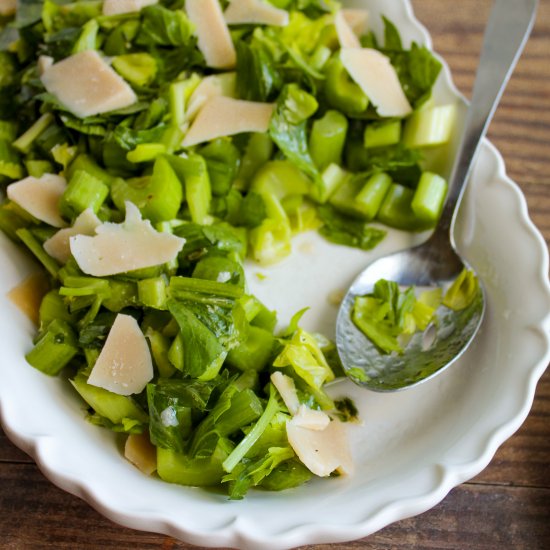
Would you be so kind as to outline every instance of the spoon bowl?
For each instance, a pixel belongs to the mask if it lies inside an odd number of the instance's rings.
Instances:
[[[404,287],[416,286],[419,290],[437,287],[448,288],[465,267],[470,269],[451,247],[444,248],[445,256],[433,256],[442,249],[436,244],[437,234],[430,240],[418,247],[388,255],[374,262],[356,278],[342,302],[337,319],[336,344],[349,378],[358,384],[379,391],[394,391],[413,386],[431,378],[449,366],[462,355],[475,336],[483,319],[485,304],[483,286],[479,285],[477,294],[467,307],[457,312],[441,305],[436,312],[438,323],[429,327],[425,333],[416,333],[408,343],[402,354],[382,354],[370,340],[356,327],[351,318],[355,298],[372,292],[376,282],[383,278],[393,281]]]
[[[418,290],[439,287],[445,291],[465,268],[472,269],[457,251],[453,235],[454,221],[482,140],[504,90],[533,26],[538,0],[495,0],[486,31],[471,101],[449,183],[448,194],[439,222],[432,235],[425,243],[412,249],[392,254],[374,261],[356,278],[343,300],[337,317],[336,344],[344,369],[351,380],[367,388],[379,391],[394,391],[411,387],[431,378],[444,370],[463,354],[474,338],[481,324],[485,309],[485,299],[482,281],[480,281],[477,293],[467,307],[457,311],[441,306],[436,311],[436,321],[424,332],[414,334],[402,353],[383,354],[353,323],[352,314],[355,298],[371,293],[377,280],[385,279],[407,287],[415,286]]]

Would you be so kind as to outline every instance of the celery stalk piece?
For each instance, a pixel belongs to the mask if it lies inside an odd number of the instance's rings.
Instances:
[[[323,117],[313,122],[309,142],[309,147],[310,153],[315,163],[320,170],[324,170],[329,164],[341,165],[342,161],[342,154],[347,134],[348,126],[347,118],[339,112],[334,110],[328,110]]]
[[[427,222],[435,224],[438,220],[441,214],[447,192],[447,182],[439,175],[429,172],[424,172],[421,177],[414,195],[411,205],[413,211],[419,218]]]
[[[401,121],[398,120],[394,121],[379,123],[371,123],[366,126],[364,134],[364,145],[367,149],[379,147],[384,147],[397,144],[401,138]]]
[[[29,153],[35,141],[51,124],[54,120],[54,117],[52,113],[45,113],[27,130],[13,142],[13,147],[19,151],[25,154]]]
[[[40,330],[45,330],[49,324],[57,319],[65,322],[71,325],[75,323],[76,319],[75,315],[69,312],[67,304],[62,296],[60,295],[58,290],[51,290],[42,299],[39,310],[39,322]]]
[[[154,363],[159,373],[162,378],[170,378],[175,373],[176,369],[171,363],[169,358],[170,342],[169,338],[164,335],[160,332],[156,331],[149,327],[145,335],[149,342]]]
[[[427,108],[416,111],[408,119],[405,124],[403,140],[405,145],[410,148],[427,147],[441,145],[445,143],[450,139],[457,115],[457,106],[453,104]]]
[[[167,291],[166,293],[167,282],[165,278],[161,276],[157,277],[139,280],[137,283],[138,297],[140,303],[147,307],[158,309],[166,309]]]
[[[336,56],[329,60],[325,67],[325,73],[326,77],[324,91],[329,105],[349,116],[359,115],[365,112],[369,104],[369,100],[358,85],[352,80],[338,56]]]
[[[96,214],[109,195],[109,188],[103,183],[92,175],[87,172],[78,170],[73,173],[68,185],[61,198],[59,205],[60,211],[63,216],[69,219],[74,219],[87,208],[91,208]]]
[[[245,149],[244,155],[241,160],[240,168],[234,184],[237,189],[242,190],[247,190],[260,167],[262,166],[272,157],[274,148],[273,142],[268,134],[253,133],[250,137]]]
[[[332,163],[327,166],[322,173],[321,178],[321,185],[315,186],[311,188],[310,195],[315,201],[322,204],[326,203],[339,188],[344,185],[346,181],[350,178],[350,173],[337,164]]]
[[[182,335],[178,332],[171,344],[169,348],[167,356],[169,360],[171,365],[178,370],[182,372],[184,371],[184,351]]]
[[[144,52],[132,53],[118,56],[113,59],[112,64],[113,68],[127,81],[139,87],[147,86],[154,80],[157,74],[157,63],[153,56]]]
[[[0,120],[0,140],[4,140],[11,143],[16,139],[17,133],[17,123],[13,121],[4,120]]]
[[[136,163],[141,163],[153,161],[159,156],[167,152],[166,144],[161,143],[146,143],[137,145],[135,149],[127,153],[126,157],[129,162]]]
[[[78,38],[73,47],[72,53],[75,54],[84,51],[97,49],[98,34],[99,30],[99,25],[96,19],[91,19],[84,25]]]
[[[191,153],[187,158],[172,156],[169,157],[172,167],[180,179],[184,182],[185,194],[186,199],[191,215],[191,220],[199,224],[206,224],[209,220],[209,212],[212,195],[210,181],[206,162],[204,158],[197,154]]]
[[[28,175],[34,177],[39,178],[45,174],[54,172],[53,164],[49,161],[45,160],[36,160],[30,159],[24,161],[24,162]]]
[[[272,354],[272,350],[275,340],[272,333],[256,326],[249,326],[248,333],[246,339],[237,347],[231,350],[227,357],[227,363],[242,371],[253,370],[260,371],[265,368]]]
[[[152,175],[127,181],[120,178],[111,183],[111,198],[119,210],[124,210],[124,201],[130,201],[138,207],[144,217],[155,223],[175,219],[183,199],[183,191],[181,182],[166,156],[160,156],[155,161]]]
[[[99,415],[106,418],[115,425],[122,425],[126,419],[132,420],[141,425],[146,425],[148,421],[148,416],[138,404],[130,397],[118,395],[102,388],[88,384],[86,377],[81,374],[77,374],[70,382],[88,405]]]
[[[367,182],[355,198],[356,203],[359,205],[367,220],[371,220],[374,219],[392,183],[391,177],[385,173],[378,173],[370,177]]]
[[[58,374],[75,356],[79,352],[78,344],[75,333],[71,327],[67,322],[60,319],[55,319],[49,323],[44,333],[40,336],[33,349],[25,356],[27,361],[30,365],[46,374],[53,376]]]
[[[70,180],[77,171],[82,171],[89,174],[109,187],[117,178],[109,173],[108,171],[100,167],[93,158],[93,157],[87,154],[80,154],[70,164],[67,170],[66,176]]]
[[[445,294],[442,301],[443,305],[456,311],[459,311],[468,307],[476,297],[478,295],[479,287],[479,282],[473,271],[465,268],[454,281]]]
[[[421,231],[430,229],[434,224],[418,218],[413,210],[411,205],[414,195],[414,190],[393,182],[384,199],[377,215],[377,220],[390,227],[407,231]]]
[[[24,174],[24,169],[20,162],[19,156],[7,140],[0,139],[0,177],[5,176],[12,180],[17,180],[22,178]]]
[[[227,438],[219,438],[216,446],[212,454],[205,458],[191,458],[184,454],[160,447],[157,447],[157,470],[159,477],[165,481],[186,486],[208,487],[219,484],[225,472],[222,466],[223,461],[228,457],[234,445]]]
[[[196,74],[192,74],[190,77],[184,80],[171,83],[169,89],[169,101],[172,124],[179,127],[186,121],[186,113],[187,103],[193,92],[200,82],[201,80],[200,76]]]
[[[13,207],[16,203],[6,202],[0,205],[0,230],[8,236],[12,240],[18,242],[20,239],[17,234],[18,230],[28,227],[31,223],[28,218],[22,215]]]
[[[264,194],[273,195],[276,199],[280,200],[291,194],[306,195],[310,190],[311,184],[311,180],[292,163],[285,160],[278,160],[265,163],[256,174],[249,190],[262,195]]]

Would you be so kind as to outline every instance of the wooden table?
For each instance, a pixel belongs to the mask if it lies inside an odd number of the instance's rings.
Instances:
[[[310,550],[322,548],[343,549],[458,549],[541,550],[550,548],[550,370],[540,380],[531,413],[522,428],[502,446],[487,469],[475,478],[451,491],[444,501],[430,511],[416,517],[398,522],[363,540],[337,545],[307,546]],[[196,548],[165,536],[134,531],[114,524],[101,516],[81,500],[58,489],[45,479],[29,457],[14,447],[0,430],[0,549],[33,550],[41,548],[80,550],[89,549],[140,549],[184,550]],[[491,126],[490,137],[504,156],[510,176],[519,184],[526,195],[531,216],[548,243],[550,236],[550,0],[542,0],[533,34]],[[450,63],[457,86],[468,95],[471,88],[484,26],[490,7],[490,0],[413,0],[417,15],[431,31],[435,48]]]

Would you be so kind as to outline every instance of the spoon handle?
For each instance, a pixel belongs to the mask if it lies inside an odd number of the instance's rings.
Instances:
[[[448,195],[436,233],[450,237],[454,248],[454,241],[451,229],[454,222],[454,215],[459,205],[481,141],[485,135],[499,101],[527,40],[534,22],[538,0],[495,0],[484,37],[484,42],[465,126],[450,180]]]

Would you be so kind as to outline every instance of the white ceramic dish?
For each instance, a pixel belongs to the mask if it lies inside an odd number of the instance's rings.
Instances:
[[[364,423],[352,433],[356,472],[353,477],[314,481],[298,489],[280,493],[251,491],[244,501],[230,502],[226,497],[196,489],[177,487],[143,475],[124,460],[113,434],[84,422],[83,406],[66,382],[47,377],[29,367],[22,356],[30,347],[34,328],[5,297],[6,292],[21,281],[31,268],[19,250],[3,236],[0,240],[0,332],[3,336],[3,351],[0,361],[0,414],[5,431],[14,442],[34,458],[45,475],[60,487],[82,498],[110,519],[132,528],[165,533],[202,546],[227,546],[257,550],[289,548],[305,544],[337,542],[363,537],[399,519],[420,513],[439,503],[452,488],[480,472],[488,464],[500,444],[518,429],[530,410],[536,385],[550,358],[548,256],[545,243],[528,218],[525,200],[516,185],[506,177],[501,156],[488,142],[483,147],[457,230],[461,249],[482,276],[487,289],[488,309],[482,332],[464,358],[439,377],[414,389],[394,394],[377,394],[358,389],[346,383],[335,386],[333,392],[352,394],[359,406]],[[304,323],[310,328],[332,334],[336,310],[326,298],[330,293],[346,286],[373,254],[330,245],[310,233],[297,238],[292,258],[269,270],[248,266],[251,289],[284,318],[304,306],[313,306]],[[398,24],[405,40],[431,45],[428,34],[414,18],[408,1],[348,1],[348,5],[369,6],[375,27],[381,12]],[[439,103],[459,98],[446,67],[435,94]],[[375,254],[410,245],[410,236],[395,232]],[[254,275],[259,271],[268,276],[262,281]]]

